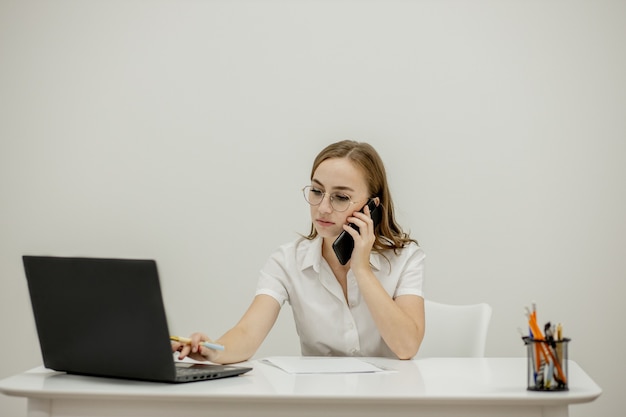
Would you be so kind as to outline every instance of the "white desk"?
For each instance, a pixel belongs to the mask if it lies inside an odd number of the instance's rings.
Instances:
[[[257,361],[248,362],[255,368],[245,375],[226,379],[180,384],[170,384],[76,376],[38,368],[0,381],[0,392],[13,396],[28,397],[28,417],[63,416],[170,417],[174,415],[189,417],[203,416],[314,417],[447,416],[540,416],[567,417],[569,405],[594,401],[601,393],[601,389],[575,362],[569,361],[569,392],[532,392],[526,390],[526,358],[433,358],[410,361],[370,358],[371,362],[394,371],[368,374],[289,374],[279,369]]]

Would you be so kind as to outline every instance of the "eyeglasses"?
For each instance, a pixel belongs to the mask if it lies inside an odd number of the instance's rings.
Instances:
[[[333,209],[338,212],[342,212],[347,210],[351,205],[356,203],[352,201],[350,197],[346,195],[337,193],[331,193],[333,194],[326,193],[312,186],[307,186],[302,189],[304,196],[305,200],[312,206],[316,206],[321,204],[325,196],[328,195],[329,196],[330,204]]]

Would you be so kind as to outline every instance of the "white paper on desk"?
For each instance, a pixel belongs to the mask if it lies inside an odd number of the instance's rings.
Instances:
[[[319,374],[342,373],[362,373],[381,372],[385,370],[370,363],[355,358],[333,357],[328,358],[324,357],[269,357],[262,360],[289,373],[296,374]]]

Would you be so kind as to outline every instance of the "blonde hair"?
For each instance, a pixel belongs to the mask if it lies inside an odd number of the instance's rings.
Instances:
[[[387,177],[383,162],[376,150],[367,143],[350,140],[345,140],[331,144],[323,149],[314,160],[311,172],[311,180],[318,166],[326,160],[334,158],[347,158],[363,172],[371,199],[377,196],[380,200],[380,207],[382,211],[381,221],[375,230],[376,239],[373,248],[377,253],[389,249],[397,250],[404,247],[411,242],[418,244],[416,240],[410,238],[408,233],[403,232],[395,220],[393,203],[388,184]],[[310,233],[306,238],[312,240],[317,236],[317,231],[312,223]]]

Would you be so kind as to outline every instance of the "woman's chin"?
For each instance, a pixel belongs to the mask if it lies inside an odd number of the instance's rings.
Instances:
[[[333,241],[340,235],[336,231],[332,231],[327,229],[320,230],[320,228],[316,229],[319,236],[326,240],[330,240]]]

